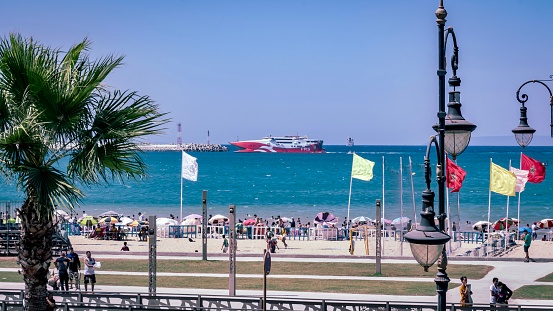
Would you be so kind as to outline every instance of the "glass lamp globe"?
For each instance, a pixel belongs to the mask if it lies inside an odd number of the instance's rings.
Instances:
[[[410,247],[415,260],[423,267],[425,271],[437,261],[443,250],[445,244],[450,240],[450,236],[443,232],[435,226],[434,218],[435,214],[433,208],[435,194],[431,189],[425,189],[422,194],[423,199],[422,201],[423,209],[420,214],[421,218],[420,224],[413,230],[407,233],[404,237],[406,241],[410,243]]]
[[[445,121],[444,150],[455,159],[457,155],[460,155],[467,147],[470,141],[472,131],[476,130],[476,125],[464,119],[461,112],[460,91],[450,91],[449,96],[448,110]],[[438,132],[439,128],[438,123],[432,127]]]
[[[524,105],[520,109],[520,121],[519,126],[512,130],[515,136],[517,143],[523,148],[529,145],[532,140],[534,134],[536,130],[529,126],[527,120],[527,109]]]

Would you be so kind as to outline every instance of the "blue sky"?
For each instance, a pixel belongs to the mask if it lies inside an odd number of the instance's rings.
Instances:
[[[437,56],[437,28],[434,15],[439,0],[353,1],[208,1],[23,1],[5,1],[0,12],[0,24],[4,35],[15,31],[62,50],[87,37],[93,42],[92,56],[125,55],[125,63],[105,82],[114,88],[135,90],[154,99],[173,121],[167,126],[166,135],[151,138],[151,142],[174,143],[177,136],[176,123],[181,122],[183,142],[206,142],[208,129],[212,143],[225,143],[238,139],[255,139],[267,135],[307,135],[324,140],[326,144],[343,144],[350,134],[357,144],[397,144],[424,145],[433,131],[430,127],[437,122],[438,99]],[[548,79],[553,73],[551,26],[552,0],[478,0],[446,1],[447,26],[454,26],[460,49],[459,76],[462,80],[461,93],[462,110],[465,118],[479,126],[473,134],[475,142],[488,136],[510,136],[512,129],[518,125],[519,105],[514,94],[522,83],[531,79]],[[529,94],[529,124],[542,136],[549,136],[549,103],[547,89],[531,84],[523,89]],[[553,145],[553,139],[542,139],[548,145]],[[513,137],[507,144],[517,145]],[[447,55],[453,54],[450,43]]]

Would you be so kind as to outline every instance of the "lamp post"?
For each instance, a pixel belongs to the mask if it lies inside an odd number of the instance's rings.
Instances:
[[[519,126],[512,130],[515,136],[517,143],[523,148],[529,145],[532,140],[534,134],[536,130],[529,126],[527,120],[527,108],[525,104],[528,100],[528,95],[524,94],[520,95],[521,89],[526,85],[530,83],[537,83],[544,86],[549,92],[550,98],[551,119],[550,123],[551,131],[551,137],[553,137],[553,94],[551,90],[543,81],[553,81],[553,75],[550,75],[550,80],[530,80],[522,84],[518,89],[516,93],[517,99],[521,105],[520,112],[520,121]]]
[[[438,124],[432,127],[437,131],[437,136],[432,136],[427,146],[426,153],[424,160],[425,166],[425,179],[427,189],[422,192],[422,201],[421,222],[419,226],[405,235],[405,239],[409,242],[413,255],[417,261],[424,267],[425,271],[438,260],[438,272],[435,279],[438,300],[437,311],[446,311],[446,294],[450,280],[446,273],[447,263],[447,257],[444,245],[450,240],[450,236],[445,233],[445,220],[447,216],[445,212],[445,181],[444,168],[446,151],[455,157],[464,151],[470,141],[471,133],[477,126],[465,120],[461,113],[460,92],[455,89],[460,86],[461,80],[456,74],[458,67],[458,48],[454,31],[451,27],[445,29],[447,12],[443,5],[443,0],[441,0],[435,14],[437,18],[438,32],[438,63],[439,91]],[[434,193],[430,188],[431,179],[430,160],[430,150],[433,144],[436,148],[437,158],[436,178],[438,185],[438,228],[434,222]],[[445,113],[446,88],[445,84],[446,68],[446,60],[445,56],[447,40],[450,34],[454,45],[454,53],[451,59],[451,64],[453,75],[449,80],[449,85],[453,87],[453,91],[449,93],[448,114]]]

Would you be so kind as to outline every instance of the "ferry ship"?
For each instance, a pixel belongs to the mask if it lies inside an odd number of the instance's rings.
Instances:
[[[239,148],[241,148],[234,152],[262,152],[285,153],[324,153],[323,144],[323,140],[310,139],[306,136],[299,136],[268,136],[258,140],[251,140],[230,142],[230,144]]]

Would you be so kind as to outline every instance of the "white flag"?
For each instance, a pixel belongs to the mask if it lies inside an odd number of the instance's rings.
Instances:
[[[529,172],[528,170],[522,170],[512,167],[510,167],[510,171],[514,173],[517,179],[516,182],[515,191],[520,193],[524,191],[526,183],[528,182],[528,178]]]
[[[192,181],[197,181],[198,169],[197,159],[196,158],[189,155],[183,151],[182,152],[182,161],[181,178],[183,178]]]

